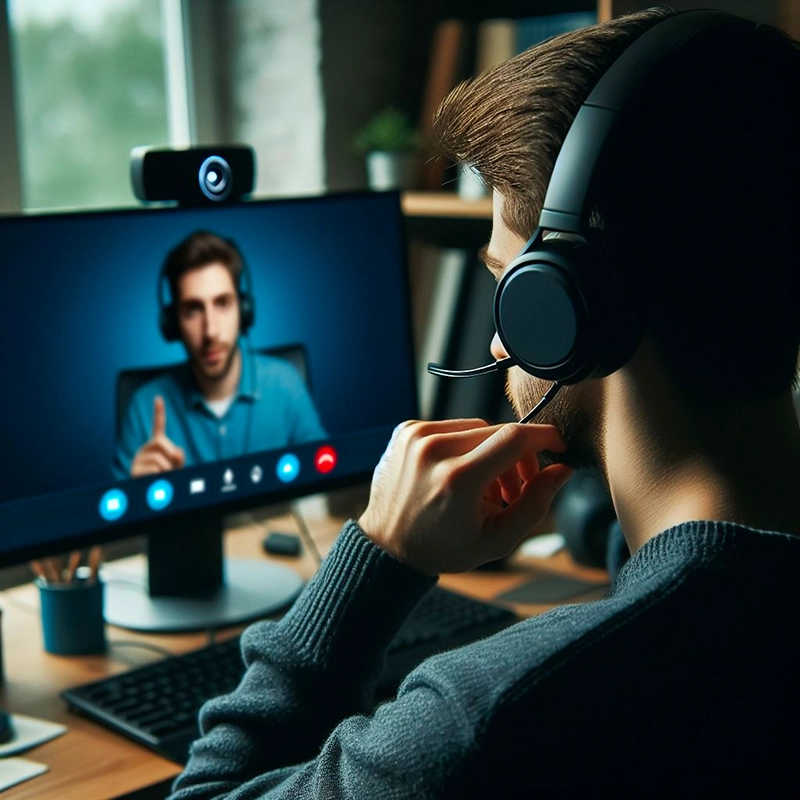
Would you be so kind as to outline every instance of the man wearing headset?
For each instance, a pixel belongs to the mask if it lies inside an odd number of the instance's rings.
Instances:
[[[187,363],[165,372],[143,386],[133,396],[124,419],[113,468],[117,477],[134,477],[178,469],[182,467],[325,438],[325,433],[304,381],[295,368],[285,360],[249,351],[242,335],[253,322],[253,297],[242,292],[244,261],[235,243],[206,231],[193,232],[167,255],[161,275],[168,284],[173,302],[162,309],[162,331],[168,340],[179,340],[187,351]]]
[[[593,176],[581,237],[597,248],[589,264],[605,273],[603,285],[583,287],[602,304],[596,334],[610,353],[587,354],[587,377],[565,385],[534,424],[491,425],[478,419],[406,423],[398,427],[376,471],[366,512],[346,525],[321,569],[283,621],[255,625],[242,637],[247,673],[237,692],[206,704],[190,761],[175,785],[175,798],[224,797],[531,797],[580,789],[638,795],[770,783],[793,777],[800,700],[797,578],[800,566],[800,436],[791,398],[800,341],[798,187],[798,46],[773,29],[735,18],[688,32],[669,26],[674,42],[646,77],[647,90],[631,97]],[[506,289],[527,273],[516,261],[542,216],[552,169],[582,102],[625,48],[681,16],[656,8],[552,39],[456,89],[440,109],[437,126],[447,153],[476,167],[494,188],[494,226],[484,260],[500,280],[492,354],[499,360],[515,353],[507,389],[520,418],[527,415],[553,383],[517,366],[528,351],[518,345],[549,311],[539,298],[506,305]],[[369,695],[386,646],[412,607],[440,573],[465,570],[509,554],[541,519],[574,466],[597,463],[607,481],[630,553],[604,600],[561,608],[523,621],[490,638],[429,659],[407,677],[395,700],[374,709]],[[573,235],[533,243],[559,257],[585,251]],[[575,332],[563,328],[566,311],[555,319],[544,353]]]

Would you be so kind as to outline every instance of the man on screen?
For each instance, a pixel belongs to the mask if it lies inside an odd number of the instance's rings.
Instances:
[[[138,390],[130,402],[123,423],[114,464],[116,477],[132,477],[169,471],[192,465],[324,438],[326,434],[302,377],[288,361],[248,350],[243,335],[253,322],[253,300],[242,285],[246,269],[241,253],[233,242],[205,231],[195,232],[181,242],[167,255],[159,279],[168,283],[172,302],[161,308],[160,327],[167,341],[181,340],[188,358],[186,363],[166,370]]]

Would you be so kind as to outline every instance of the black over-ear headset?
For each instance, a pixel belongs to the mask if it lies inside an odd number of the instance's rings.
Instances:
[[[658,22],[629,45],[604,73],[579,110],[559,151],[535,232],[508,268],[495,290],[493,309],[495,328],[509,358],[471,370],[447,370],[431,363],[430,372],[448,377],[471,377],[516,365],[533,375],[553,382],[553,386],[522,422],[529,421],[555,394],[562,385],[607,376],[621,367],[632,356],[642,337],[644,324],[633,297],[621,286],[600,246],[592,242],[588,234],[588,194],[593,176],[620,112],[660,63],[687,42],[712,27],[737,19],[731,14],[711,10],[685,11]]]
[[[167,299],[171,294],[171,289],[166,272],[166,260],[160,271],[158,283],[159,328],[164,339],[169,342],[180,340],[180,329],[178,321],[178,311],[175,298]],[[252,280],[246,263],[242,257],[242,270],[238,280],[237,289],[240,317],[240,333],[244,336],[253,325],[255,316],[255,307],[252,289]]]

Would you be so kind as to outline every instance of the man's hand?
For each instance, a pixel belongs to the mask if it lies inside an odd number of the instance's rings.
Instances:
[[[133,477],[164,472],[182,468],[185,462],[185,455],[184,450],[173,443],[166,435],[166,407],[162,396],[156,396],[154,399],[151,437],[137,452],[131,465],[130,475]]]
[[[506,424],[492,426],[480,419],[426,422],[406,422],[398,426],[374,474],[368,506],[358,523],[367,536],[402,562],[426,575],[466,571],[509,554],[527,537],[536,524],[544,518],[557,491],[570,477],[573,469],[558,463],[539,469],[538,451],[562,452],[566,446],[559,432],[550,425]]]

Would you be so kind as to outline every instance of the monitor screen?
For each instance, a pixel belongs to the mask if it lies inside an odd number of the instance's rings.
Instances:
[[[0,217],[4,311],[0,318],[4,416],[0,473],[0,564],[156,529],[190,515],[222,514],[368,479],[396,423],[417,413],[403,222],[397,192],[381,192],[256,201],[202,208],[167,208]]]

